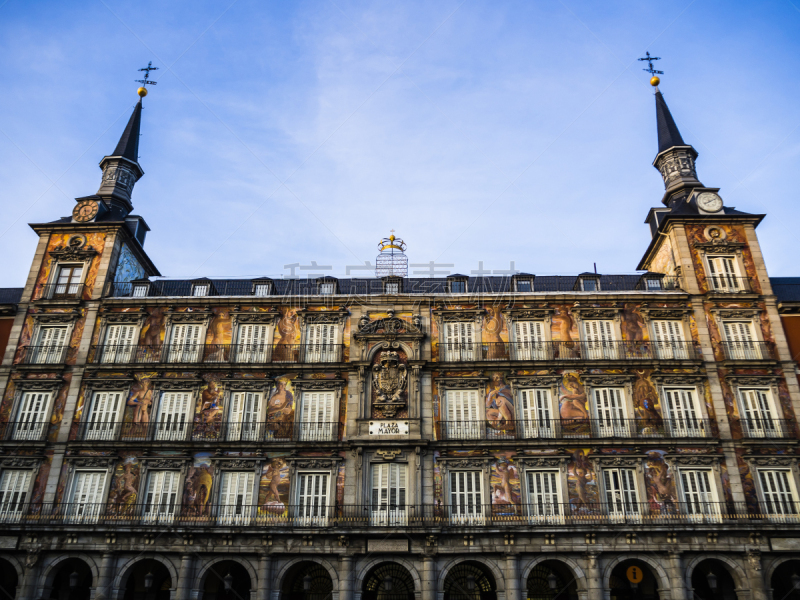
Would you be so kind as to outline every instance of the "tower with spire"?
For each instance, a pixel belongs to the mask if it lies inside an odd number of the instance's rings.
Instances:
[[[141,95],[120,138],[112,154],[104,157],[99,164],[102,171],[102,180],[97,194],[110,210],[115,210],[123,216],[127,216],[133,209],[131,198],[134,185],[143,176],[144,172],[138,161],[138,154],[142,107]]]

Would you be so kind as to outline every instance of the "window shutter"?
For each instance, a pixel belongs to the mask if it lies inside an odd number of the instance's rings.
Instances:
[[[531,512],[534,516],[546,516],[560,514],[559,506],[558,487],[558,471],[528,471],[527,475],[529,503]]]
[[[183,440],[186,436],[190,392],[164,392],[159,403],[159,413],[157,421],[157,434],[156,439],[161,440]]]
[[[473,334],[473,322],[449,322],[445,323],[446,352],[445,355],[447,361],[460,360],[472,360],[474,347]]]
[[[245,324],[240,325],[238,358],[238,362],[266,362],[267,358],[267,352],[268,326],[263,324]]]
[[[714,494],[709,470],[680,470],[680,476],[683,489],[684,499],[689,514],[710,514],[718,512],[715,505],[716,499]]]
[[[522,429],[526,438],[539,437],[551,437],[553,434],[553,420],[551,412],[551,407],[550,390],[545,388],[538,388],[534,389],[521,390],[521,402],[523,425]]]
[[[477,520],[482,520],[481,471],[452,471],[450,475],[450,481],[451,511],[454,518],[461,522]]]
[[[249,515],[250,511],[249,509],[253,504],[254,472],[223,472],[220,487],[220,505],[226,509],[222,511],[223,515],[229,517],[236,516]]]
[[[197,362],[200,350],[200,336],[201,324],[177,324],[173,326],[172,339],[170,351],[170,362]]]
[[[675,320],[658,320],[653,322],[653,328],[655,336],[656,354],[659,358],[666,359],[684,359],[688,358],[688,351],[686,347],[683,331],[682,322]]]
[[[635,482],[635,471],[632,469],[604,469],[603,473],[606,495],[606,500],[609,508],[609,512],[613,514],[638,514],[639,510]]]
[[[10,515],[19,515],[23,510],[32,478],[32,471],[28,470],[4,470],[0,479],[0,517],[6,517]]]
[[[681,436],[689,436],[693,437],[702,436],[704,427],[700,418],[699,418],[695,400],[694,389],[665,388],[667,414],[669,425],[673,432]]]
[[[134,345],[135,345],[134,335],[136,329],[136,325],[110,325],[107,329],[103,351],[102,363],[126,362],[130,362]]]
[[[259,425],[258,421],[261,414],[261,404],[262,394],[251,392],[234,392],[231,396],[231,404],[228,427],[228,440],[242,440],[255,441],[257,437]]]
[[[516,357],[519,360],[542,360],[546,358],[544,351],[544,344],[545,340],[543,323],[539,321],[515,321],[514,326]]]
[[[738,278],[738,272],[735,259],[732,257],[710,257],[708,261],[711,284],[712,289],[739,291],[741,285]]]
[[[41,439],[48,424],[50,398],[51,394],[48,392],[24,392],[17,415],[17,421],[14,433],[14,440],[37,440]]]
[[[304,392],[302,396],[301,430],[300,434],[302,440],[330,441],[334,438],[335,425],[333,418],[334,400],[335,396],[334,392]]]
[[[770,437],[778,435],[779,432],[778,425],[773,417],[773,412],[771,398],[771,394],[768,390],[758,389],[740,390],[740,396],[742,400],[742,406],[744,410],[744,427],[747,434],[754,437]]]
[[[793,497],[792,488],[790,482],[790,472],[783,470],[759,470],[759,478],[761,485],[767,511],[768,514],[773,515],[796,514],[798,510]]]
[[[152,517],[169,518],[173,515],[176,504],[178,491],[179,471],[153,471],[149,474],[146,500],[145,513]]]
[[[613,331],[613,325],[612,321],[602,320],[588,320],[584,322],[585,346],[587,353],[587,357],[593,359],[616,359],[616,348],[614,344]]]
[[[328,493],[328,484],[329,474],[325,473],[300,473],[298,476],[299,481],[297,502],[299,514],[304,522],[311,522],[316,524],[325,525],[327,515]]]
[[[107,472],[103,471],[79,471],[75,473],[75,481],[72,502],[75,505],[95,505],[102,503],[102,494],[104,489]]]
[[[86,425],[86,439],[101,440],[108,440],[113,439],[119,417],[120,410],[122,406],[122,392],[116,391],[109,392],[95,392],[90,413]]]
[[[479,439],[481,430],[481,423],[479,419],[478,390],[447,390],[446,395],[446,400],[448,415],[447,433],[449,439]]]
[[[622,390],[618,388],[597,388],[594,390],[595,406],[595,410],[598,421],[599,434],[605,436],[624,435],[627,429],[622,394]]]

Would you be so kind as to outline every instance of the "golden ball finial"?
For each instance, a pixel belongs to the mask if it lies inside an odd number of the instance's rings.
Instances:
[[[391,240],[389,241],[394,241],[396,239],[394,235],[392,235],[394,234],[390,235],[389,239]]]
[[[139,89],[138,87],[137,93],[141,98],[145,97],[148,93],[147,89],[144,87],[140,87]]]
[[[651,86],[656,87],[659,85],[660,81],[659,77],[655,76],[653,76],[650,81]]]

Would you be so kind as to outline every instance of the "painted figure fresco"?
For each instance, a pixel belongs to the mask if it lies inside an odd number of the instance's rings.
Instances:
[[[141,437],[146,433],[148,425],[151,419],[150,413],[153,400],[153,394],[151,378],[155,376],[155,373],[138,373],[134,375],[135,380],[131,387],[130,393],[126,403],[126,408],[124,422],[132,425],[125,425],[123,429],[123,438],[127,435],[135,437]]]
[[[297,309],[289,307],[280,307],[279,311],[281,315],[276,327],[274,337],[275,346],[273,352],[273,362],[296,362],[299,357],[299,345],[301,341],[300,319],[297,315]]]
[[[498,515],[505,514],[516,514],[521,501],[519,472],[511,461],[512,452],[504,452],[497,455],[497,461],[492,465],[490,481],[491,491],[491,500],[493,507],[493,513]]]
[[[259,504],[260,510],[273,515],[286,515],[290,490],[289,469],[288,462],[283,458],[284,454],[279,456],[274,456],[264,465],[259,485]]]
[[[41,510],[48,478],[50,473],[53,457],[53,451],[45,451],[44,460],[42,461],[33,486],[30,504],[31,506],[30,510],[31,514],[38,514]]]
[[[577,449],[572,452],[572,459],[568,464],[568,494],[572,514],[592,514],[598,510],[598,499],[599,495],[594,468],[588,457],[590,450],[586,449]]]
[[[133,253],[126,243],[122,243],[120,250],[117,266],[114,279],[115,282],[127,282],[144,278],[146,274],[145,270],[135,257]]]
[[[748,511],[752,513],[758,513],[759,507],[755,482],[751,471],[747,462],[743,459],[744,449],[736,449],[737,462],[743,490]]]
[[[572,317],[568,307],[564,306],[556,306],[554,310],[554,314],[552,318],[552,335],[553,341],[561,342],[558,346],[558,354],[562,353],[569,357],[577,357],[579,354],[579,344],[576,343],[580,338],[577,325]]]
[[[637,420],[636,427],[644,434],[658,435],[663,429],[663,421],[659,396],[655,387],[650,380],[651,370],[634,370],[636,378],[633,384],[633,405]]]
[[[219,374],[210,374],[203,376],[209,383],[201,388],[194,415],[194,435],[203,439],[211,439],[218,438],[221,434],[223,410],[223,390],[218,380]]]
[[[149,348],[154,348],[160,346],[163,339],[164,331],[164,310],[161,306],[152,310],[145,321],[140,334],[140,343]]]
[[[645,476],[647,500],[652,510],[656,510],[662,513],[677,512],[677,494],[672,470],[665,459],[666,451],[662,450],[650,450],[647,455]]]
[[[212,489],[212,469],[209,452],[195,454],[193,465],[189,468],[184,485],[183,504],[182,514],[188,516],[208,516],[210,507],[209,502]]]
[[[118,509],[135,504],[137,500],[139,484],[140,470],[140,466],[137,457],[127,453],[122,456],[122,461],[116,466],[109,494],[109,505]]]
[[[64,384],[59,390],[53,402],[53,411],[50,420],[50,427],[48,435],[48,440],[52,442],[56,441],[60,424],[62,419],[73,374],[71,373],[65,373],[63,376]]]
[[[562,420],[561,425],[564,432],[573,435],[590,435],[590,415],[587,394],[578,374],[574,373],[564,373],[559,388],[559,412]]]
[[[212,308],[213,316],[206,331],[204,362],[226,362],[229,358],[229,349],[232,342],[232,327],[230,315],[230,310],[226,308]]]
[[[485,409],[487,426],[493,429],[505,431],[513,435],[514,427],[515,413],[513,397],[511,389],[505,381],[502,373],[497,372],[490,375],[490,379],[485,400]]]
[[[295,400],[293,391],[292,376],[288,376],[284,375],[276,378],[276,386],[272,394],[269,399],[267,410],[267,434],[276,437],[286,437],[291,434],[292,427],[295,419]]]
[[[638,305],[633,303],[625,303],[621,318],[623,340],[630,342],[636,342],[648,339],[646,326],[640,312]]]

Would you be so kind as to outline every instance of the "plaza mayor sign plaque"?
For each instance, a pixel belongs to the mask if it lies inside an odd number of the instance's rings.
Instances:
[[[409,435],[409,422],[401,420],[373,420],[369,422],[369,435]]]

